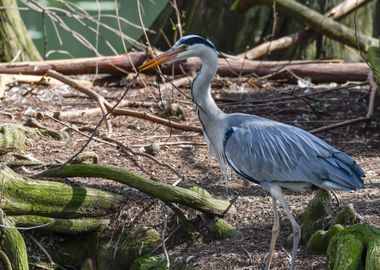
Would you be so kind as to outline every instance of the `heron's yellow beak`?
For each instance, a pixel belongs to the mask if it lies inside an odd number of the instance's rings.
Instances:
[[[176,49],[171,49],[151,59],[144,62],[139,68],[140,71],[148,70],[161,64],[176,56],[178,53],[182,51],[180,48],[174,48]]]

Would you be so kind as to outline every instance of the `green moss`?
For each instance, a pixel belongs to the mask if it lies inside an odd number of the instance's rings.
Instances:
[[[330,227],[328,231],[320,230],[319,230],[312,235],[309,239],[306,247],[309,252],[315,255],[325,255],[330,241],[333,237],[344,230],[344,227],[340,225],[335,225]]]
[[[338,224],[345,225],[350,225],[354,224],[357,220],[357,214],[352,204],[348,204],[350,205],[345,205],[336,215],[332,221],[330,225],[331,226]]]
[[[155,229],[151,228],[141,228],[132,234],[133,233],[126,233],[125,237],[122,242],[121,252],[127,253],[131,252],[134,253],[141,252],[143,253],[149,250],[157,245],[160,240],[160,236],[159,234]]]
[[[12,151],[22,149],[25,147],[26,137],[24,132],[15,126],[9,124],[5,124],[0,126],[0,155],[5,154]]]
[[[1,236],[3,240],[1,249],[5,251],[6,254],[11,262],[13,269],[20,270],[29,270],[28,263],[28,259],[26,247],[25,242],[22,236],[19,231],[15,228],[1,229]],[[6,218],[5,225],[13,227],[15,225],[11,221]]]
[[[108,219],[100,218],[87,218],[69,219],[65,219],[46,217],[31,215],[23,215],[19,216],[11,216],[7,217],[17,226],[28,227],[43,225],[47,225],[40,228],[42,229],[62,233],[71,234],[75,234],[99,230],[104,228],[108,225],[109,221]]]
[[[68,218],[92,216],[98,216],[103,215],[111,210],[121,199],[119,195],[97,189],[81,187],[73,187],[63,183],[48,181],[36,180],[22,177],[4,165],[0,165],[0,176],[3,185],[2,194],[3,198],[2,205],[2,209],[9,215],[22,215],[26,214]]]
[[[208,228],[210,232],[212,238],[217,239],[223,239],[235,236],[236,234],[236,230],[234,226],[233,226],[223,219],[214,217],[208,221]]]
[[[363,241],[352,234],[348,234],[343,233],[335,235],[331,241],[335,244],[329,246],[327,252],[326,265],[327,263],[327,269],[336,270],[357,270],[362,268],[362,253],[364,249]]]
[[[324,226],[327,218],[332,215],[332,210],[330,204],[330,197],[327,191],[321,189],[310,202],[304,212],[303,219],[301,226],[301,231],[302,231],[301,235],[303,243],[307,243],[310,237],[318,230],[324,229]]]
[[[367,251],[366,261],[365,268],[367,270],[375,270],[380,269],[380,235],[378,236],[373,238],[368,242]]]
[[[370,225],[356,224],[348,227],[334,236],[331,240],[327,252],[326,262],[328,269],[341,270],[347,270],[367,269],[379,269],[380,261],[380,228],[377,228]],[[364,250],[367,253],[363,254]],[[366,261],[363,261],[364,257]]]
[[[198,186],[191,186],[193,187],[189,187],[188,189],[199,194],[201,196],[205,198],[210,198],[212,197],[210,193],[206,190]]]
[[[205,193],[200,194],[186,188],[174,186],[150,180],[142,176],[126,170],[110,166],[90,164],[74,164],[57,169],[57,168],[50,169],[40,174],[39,176],[48,177],[100,177],[116,181],[141,191],[149,195],[160,199],[166,202],[179,203],[208,214],[217,215],[223,215],[230,205],[229,201],[214,198],[209,196]]]
[[[68,140],[69,138],[69,136],[67,132],[54,130],[52,129],[44,128],[46,129],[39,129],[41,133],[47,136],[49,136],[54,139],[59,140]]]
[[[147,254],[143,256],[142,256],[137,259],[136,259],[131,268],[131,270],[166,270],[167,268],[167,261],[163,260],[161,256],[154,256]]]

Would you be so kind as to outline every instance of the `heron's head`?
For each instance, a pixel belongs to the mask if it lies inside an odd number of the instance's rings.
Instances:
[[[172,63],[178,61],[183,60],[190,57],[200,57],[211,50],[215,53],[215,46],[208,40],[196,35],[187,35],[178,40],[169,50],[149,60],[142,64],[139,68],[140,71],[146,70],[157,66],[163,63]]]

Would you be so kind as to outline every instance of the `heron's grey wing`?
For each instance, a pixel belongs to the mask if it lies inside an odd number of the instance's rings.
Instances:
[[[333,189],[352,190],[363,187],[363,180],[364,174],[360,167],[352,158],[329,145],[315,136],[299,128],[262,118],[252,118],[242,122],[236,126],[228,129],[225,135],[224,148],[224,152],[226,159],[231,167],[238,173],[249,180],[257,182],[266,181],[282,183],[284,187],[304,183],[310,183],[317,186],[329,189]]]

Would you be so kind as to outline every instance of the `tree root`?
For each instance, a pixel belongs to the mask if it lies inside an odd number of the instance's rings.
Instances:
[[[11,269],[18,270],[27,270],[29,269],[27,252],[25,243],[23,238],[17,228],[13,228],[14,224],[5,217],[4,212],[0,209],[0,224],[6,227],[0,228],[1,236],[3,240],[2,247],[12,266]]]
[[[110,220],[106,218],[87,218],[69,219],[65,219],[46,217],[31,215],[20,215],[18,216],[8,216],[9,220],[18,227],[31,228],[40,228],[45,230],[68,234],[72,234],[81,233],[100,230],[105,229],[108,224],[109,226]]]

